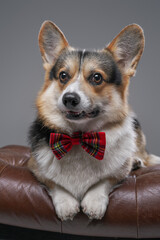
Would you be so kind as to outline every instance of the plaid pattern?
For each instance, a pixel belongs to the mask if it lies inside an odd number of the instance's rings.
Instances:
[[[106,142],[105,133],[103,132],[86,132],[88,133],[75,132],[71,137],[65,134],[55,133],[51,133],[50,136],[50,145],[53,152],[59,161],[65,154],[71,150],[73,145],[78,145],[80,144],[83,149],[89,154],[95,158],[99,160],[102,160],[104,156]]]

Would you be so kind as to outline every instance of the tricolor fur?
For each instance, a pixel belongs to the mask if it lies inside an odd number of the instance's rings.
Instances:
[[[112,188],[120,181],[127,177],[133,166],[146,166],[153,164],[160,163],[160,158],[148,154],[145,149],[145,139],[135,115],[131,110],[128,104],[127,96],[130,77],[134,76],[138,62],[142,54],[144,47],[144,37],[142,28],[135,24],[130,25],[123,29],[119,34],[108,46],[101,50],[97,51],[78,50],[70,47],[66,39],[63,34],[56,25],[51,22],[45,21],[42,26],[39,35],[39,44],[46,72],[44,85],[38,95],[36,103],[37,109],[37,118],[31,127],[29,137],[32,148],[32,157],[29,162],[28,166],[41,182],[45,183],[51,196],[58,216],[63,220],[72,219],[81,206],[83,211],[91,218],[102,218],[106,210],[108,202],[108,196]],[[106,148],[103,161],[99,161],[89,155],[79,146],[73,146],[72,150],[68,153],[59,161],[53,154],[49,145],[50,132],[64,133],[70,135],[77,131],[87,132],[90,131],[102,131],[106,133]]]

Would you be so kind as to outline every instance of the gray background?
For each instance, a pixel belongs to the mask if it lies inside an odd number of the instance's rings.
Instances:
[[[159,59],[160,53],[160,0],[63,0],[26,0],[0,0],[0,146],[11,144],[16,144],[27,145],[27,133],[30,123],[34,120],[36,113],[34,105],[36,95],[43,83],[44,72],[38,46],[37,38],[40,26],[44,20],[52,20],[59,26],[66,36],[70,44],[75,47],[84,48],[101,48],[111,41],[116,34],[125,26],[132,23],[137,23],[143,27],[145,33],[146,41],[145,51],[138,67],[136,77],[131,79],[130,92],[129,100],[133,108],[137,114],[147,138],[147,147],[149,151],[160,155],[160,130],[159,126],[160,118],[160,63]]]

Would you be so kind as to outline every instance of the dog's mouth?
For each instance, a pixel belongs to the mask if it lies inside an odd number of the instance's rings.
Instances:
[[[93,111],[86,113],[88,112],[83,111],[79,112],[69,111],[65,112],[65,115],[67,119],[74,120],[78,120],[86,118],[94,118],[98,116],[100,112],[101,111],[97,108],[96,107]]]

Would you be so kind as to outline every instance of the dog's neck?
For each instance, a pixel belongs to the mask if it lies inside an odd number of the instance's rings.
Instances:
[[[51,128],[47,126],[43,123],[43,121],[38,118],[33,122],[33,123],[30,128],[29,135],[28,140],[29,138],[29,142],[31,145],[32,150],[33,150],[39,146],[45,142],[48,146],[49,144],[50,134],[53,133],[62,133],[70,135],[74,134],[72,133],[78,131],[84,132],[91,131],[93,131],[110,130],[117,127],[121,125],[123,121],[112,123],[110,123],[104,124],[103,129],[95,129],[97,128],[92,129],[91,130],[89,125],[85,125],[87,126],[83,128],[82,126],[78,128],[79,127],[75,127],[74,129],[74,123],[72,126],[73,128],[71,132],[66,131],[66,129],[60,128],[59,128],[56,126]]]

